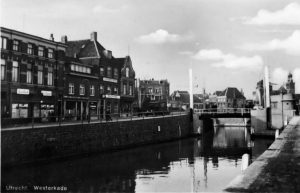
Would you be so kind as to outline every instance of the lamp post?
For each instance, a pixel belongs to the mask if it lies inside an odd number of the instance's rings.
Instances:
[[[284,121],[283,108],[283,95],[284,93],[282,89],[281,91],[281,106],[282,120],[282,130],[284,127]]]

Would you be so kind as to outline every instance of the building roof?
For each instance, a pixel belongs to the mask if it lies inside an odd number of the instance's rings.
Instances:
[[[99,57],[103,55],[103,52],[105,49],[99,42],[90,40],[91,39],[84,39],[86,40],[69,41],[65,44],[68,46],[66,51],[66,55],[70,57],[75,57],[75,55],[80,58],[85,57]]]
[[[222,94],[217,96],[226,96],[228,98],[234,98],[243,99],[247,99],[244,96],[237,88],[233,87],[229,87],[227,88],[221,93]]]
[[[223,94],[223,91],[215,91],[213,94],[213,95],[220,96]]]

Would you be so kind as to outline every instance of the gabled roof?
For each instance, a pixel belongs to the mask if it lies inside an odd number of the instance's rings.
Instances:
[[[242,99],[246,99],[243,95],[237,88],[233,87],[229,87],[227,88],[226,88],[220,96],[226,96],[228,98],[235,98]]]
[[[97,57],[104,56],[103,53],[103,52],[105,49],[99,42],[90,40],[91,39],[84,39],[86,40],[69,41],[65,44],[68,46],[66,51],[66,55],[70,57],[74,57],[75,55],[80,58],[87,57]]]

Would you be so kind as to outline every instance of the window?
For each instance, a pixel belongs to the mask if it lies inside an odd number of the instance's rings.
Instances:
[[[38,67],[38,84],[42,85],[43,83],[43,67],[44,66],[40,65]]]
[[[38,49],[38,56],[44,57],[44,47],[39,46]]]
[[[118,87],[114,87],[114,94],[116,94],[117,96],[118,92]]]
[[[15,82],[19,81],[18,80],[19,72],[19,66],[17,61],[13,61],[12,77],[12,81]]]
[[[104,68],[102,67],[100,67],[100,76],[104,76]]]
[[[53,49],[48,49],[48,58],[53,58]]]
[[[31,55],[33,54],[33,45],[29,43],[27,47],[27,53]]]
[[[127,66],[126,71],[126,77],[129,77],[129,68]]]
[[[123,84],[123,94],[126,95],[127,91],[126,93],[127,88],[126,84]]]
[[[117,79],[118,77],[118,69],[116,68],[114,68],[114,78]]]
[[[82,70],[83,73],[87,73],[87,68],[85,67],[83,67]]]
[[[111,87],[109,86],[107,86],[107,94],[111,94]]]
[[[111,67],[107,67],[107,77],[111,77],[112,75],[112,71]]]
[[[91,68],[87,68],[87,71],[85,71],[89,74],[91,74]]]
[[[27,68],[26,79],[26,83],[31,84],[32,84],[32,65],[31,64],[27,64]]]
[[[3,59],[1,59],[1,80],[5,80],[6,78],[6,61]]]
[[[101,95],[102,94],[104,93],[104,89],[103,85],[100,85],[99,90]]]
[[[149,95],[150,94],[154,93],[153,92],[153,89],[152,88],[148,88]]]
[[[91,85],[90,88],[90,96],[95,96],[95,90],[94,85]]]
[[[74,83],[69,83],[69,94],[74,94]]]
[[[50,86],[54,85],[53,84],[53,73],[52,68],[48,68],[47,84]]]
[[[71,71],[75,71],[75,65],[73,64],[71,64]]]
[[[1,37],[1,48],[3,49],[7,49],[7,38]]]
[[[15,51],[19,51],[19,41],[17,40],[13,40],[13,50]]]
[[[133,95],[133,86],[131,84],[129,87],[129,95]]]
[[[85,88],[84,84],[80,84],[80,88],[79,93],[81,95],[85,95]]]
[[[27,118],[28,116],[28,104],[12,104],[12,118]]]
[[[118,103],[114,103],[114,113],[118,113]]]

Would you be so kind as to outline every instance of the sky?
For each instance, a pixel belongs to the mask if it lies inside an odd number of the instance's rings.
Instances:
[[[300,0],[162,0],[156,1],[142,0],[25,0],[1,0],[1,26],[47,38],[53,33],[56,41],[60,41],[62,35],[67,35],[69,40],[88,39],[93,31],[98,32],[98,41],[107,49],[112,51],[114,57],[123,57],[130,54],[137,78],[146,79],[169,79],[171,92],[175,90],[189,90],[188,71],[190,67],[193,71],[193,83],[194,93],[202,93],[203,87],[208,94],[218,90],[224,90],[228,87],[236,87],[243,90],[247,98],[251,98],[257,82],[262,79],[264,66],[268,66],[270,73],[270,80],[279,87],[287,80],[287,73],[292,72],[296,85],[296,92],[300,94]]]

